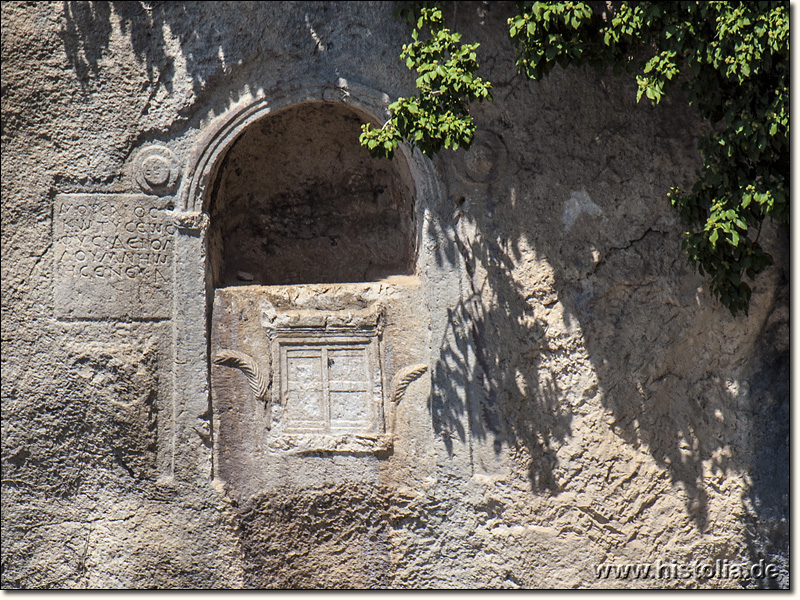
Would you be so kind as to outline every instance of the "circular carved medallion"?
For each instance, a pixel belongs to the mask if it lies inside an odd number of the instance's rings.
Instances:
[[[173,192],[176,186],[179,174],[177,159],[173,152],[166,147],[153,145],[143,148],[138,154],[135,165],[135,178],[141,189],[147,193],[158,195],[165,195]]]
[[[492,131],[484,130],[478,130],[468,151],[464,152],[462,158],[462,171],[467,178],[475,183],[484,184],[495,180],[504,172],[507,161],[507,149],[501,138]]]

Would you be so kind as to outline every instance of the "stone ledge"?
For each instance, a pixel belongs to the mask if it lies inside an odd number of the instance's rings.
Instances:
[[[390,451],[393,446],[393,437],[388,434],[345,434],[341,435],[321,434],[285,434],[271,440],[268,447],[273,452],[296,454],[314,452],[355,453],[377,453]]]

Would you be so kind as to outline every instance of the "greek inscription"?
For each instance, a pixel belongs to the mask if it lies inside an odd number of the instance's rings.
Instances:
[[[63,316],[166,316],[169,310],[170,286],[176,227],[166,210],[159,206],[160,199],[150,196],[116,195],[58,195],[55,208],[56,304]]]
[[[62,235],[55,240],[63,247],[60,257],[61,268],[72,277],[112,279],[122,279],[149,278],[160,274],[163,279],[163,269],[159,273],[159,266],[171,263],[173,244],[172,236],[176,229],[174,225],[164,221],[163,212],[154,207],[135,207],[130,215],[121,215],[116,207],[81,204],[72,206],[61,200],[57,213],[65,218],[62,222]]]

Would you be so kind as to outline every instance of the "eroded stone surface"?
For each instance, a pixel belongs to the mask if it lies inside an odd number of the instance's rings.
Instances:
[[[468,41],[479,40],[482,71],[494,84],[495,102],[472,107],[479,131],[473,150],[438,156],[432,184],[417,165],[362,162],[355,154],[332,156],[365,117],[364,88],[390,99],[413,92],[414,78],[397,58],[409,32],[387,3],[126,3],[2,3],[3,90],[2,268],[2,583],[5,588],[263,587],[618,588],[754,586],[730,579],[598,579],[594,567],[603,564],[710,561],[773,562],[781,578],[763,584],[788,587],[788,243],[786,232],[765,228],[761,237],[777,261],[755,284],[750,315],[734,319],[711,299],[702,279],[689,270],[679,249],[681,228],[664,195],[672,184],[686,184],[697,165],[695,117],[678,105],[634,105],[635,82],[577,70],[557,70],[539,84],[515,79],[505,22],[513,7],[500,3],[459,3],[448,16]],[[273,383],[275,341],[294,325],[302,343],[321,351],[328,331],[379,349],[380,368],[370,365],[372,398],[380,371],[382,407],[345,432],[286,433],[283,400]],[[96,249],[66,218],[81,203],[118,212],[120,223],[85,222],[104,253],[127,241],[126,224],[176,225],[166,278],[81,279],[78,253]],[[199,145],[228,114],[290,95],[298,104],[249,126],[227,163],[212,164],[207,186],[183,214],[179,198]],[[282,264],[322,266],[336,275],[323,281],[312,268],[304,282],[270,279]],[[300,244],[260,245],[273,231],[307,238],[321,252],[309,261]],[[398,222],[407,224],[398,244],[380,244]],[[277,129],[303,134],[269,149]],[[168,148],[159,159],[141,159],[149,147]],[[373,240],[362,255],[355,240],[364,232]],[[136,220],[137,206],[158,214]],[[340,378],[355,390],[361,377]]]

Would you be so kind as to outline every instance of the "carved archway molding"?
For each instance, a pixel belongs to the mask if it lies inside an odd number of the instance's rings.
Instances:
[[[177,210],[187,213],[197,213],[207,211],[209,199],[207,194],[210,182],[213,182],[222,160],[238,138],[254,123],[284,108],[309,102],[343,102],[376,123],[381,123],[388,117],[387,106],[390,100],[388,95],[359,84],[353,84],[340,77],[335,84],[322,84],[302,86],[293,86],[270,95],[262,95],[244,100],[213,121],[201,137],[188,161],[178,196]],[[420,169],[429,177],[433,174],[418,158],[411,155],[406,148],[401,147],[400,152],[412,172],[418,189]]]
[[[211,428],[209,361],[209,286],[205,240],[212,187],[225,156],[239,138],[255,123],[286,108],[311,103],[345,103],[357,114],[380,125],[387,117],[388,95],[340,78],[334,83],[288,84],[278,91],[245,98],[205,126],[186,161],[175,201],[176,232],[173,268],[174,283],[172,304],[173,354],[172,405],[167,419],[164,476],[168,479],[196,482],[216,478],[215,456],[211,446],[216,434]],[[419,270],[422,281],[435,280],[448,292],[438,294],[436,306],[455,303],[446,296],[459,290],[457,271],[441,267],[434,253],[438,245],[432,242],[423,247],[421,240],[443,236],[444,213],[443,188],[435,174],[432,162],[419,152],[401,146],[395,156],[407,171],[413,189],[415,218],[418,224],[415,241],[421,266]],[[439,322],[445,323],[444,310],[439,306],[433,335],[441,335]],[[420,362],[429,363],[428,355],[419,357]],[[404,389],[394,395],[399,399]]]

